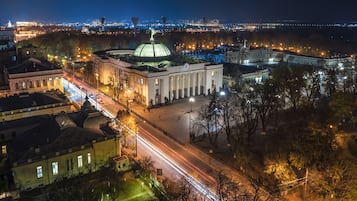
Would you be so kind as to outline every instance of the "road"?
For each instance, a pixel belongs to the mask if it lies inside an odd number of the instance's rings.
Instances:
[[[189,152],[185,147],[179,144],[170,138],[162,134],[161,132],[147,124],[140,123],[139,126],[139,133],[137,137],[138,155],[149,155],[152,159],[156,168],[162,168],[165,176],[175,180],[185,177],[200,193],[210,200],[218,200],[218,198],[214,192],[216,181],[214,177],[214,169],[204,162],[194,154]],[[63,85],[70,94],[69,98],[73,101],[79,104],[85,99],[86,94],[98,94],[97,90],[78,80],[74,80],[74,83],[69,83],[64,78]],[[89,100],[98,110],[103,112],[107,117],[114,118],[116,115],[117,111],[124,108],[110,98],[102,94],[100,95],[103,103],[100,103],[93,98],[89,98]],[[138,118],[137,121],[141,121]]]
[[[134,115],[138,123],[139,131],[137,140],[138,144],[138,156],[142,156],[146,155],[150,156],[154,163],[155,168],[162,168],[164,176],[177,181],[181,178],[184,177],[203,195],[210,200],[219,200],[216,194],[216,182],[217,172],[221,171],[238,184],[240,189],[254,194],[255,190],[252,185],[245,175],[220,162],[188,143],[183,143],[172,138],[166,135],[161,131],[155,128],[138,117]],[[70,86],[72,91],[71,100],[82,101],[86,95],[94,95],[98,94],[98,90],[82,82],[67,75],[63,77],[69,76],[74,84],[68,82],[64,79],[64,86]],[[99,92],[101,99],[101,103],[90,97],[90,102],[99,110],[109,117],[114,118],[119,110],[124,109],[124,106],[114,101],[109,97]],[[259,188],[259,196],[262,200],[266,200],[271,195],[262,188]],[[281,198],[277,200],[285,200]]]

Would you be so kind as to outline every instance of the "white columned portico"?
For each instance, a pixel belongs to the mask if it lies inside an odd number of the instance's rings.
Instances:
[[[187,88],[188,94],[187,94],[189,98],[191,95],[191,86],[192,88],[191,83],[191,75],[189,72],[187,75],[187,81],[188,85]]]
[[[192,85],[193,89],[193,95],[196,96],[198,95],[197,92],[196,88],[197,82],[196,78],[197,74],[198,73],[194,73],[192,74],[193,78],[193,87]]]
[[[180,81],[179,76],[175,76],[176,83],[175,81],[176,85],[175,87],[176,89],[176,94],[175,98],[178,99],[179,99],[179,83]]]
[[[198,94],[196,95],[201,95],[201,73],[197,73],[197,92]]]

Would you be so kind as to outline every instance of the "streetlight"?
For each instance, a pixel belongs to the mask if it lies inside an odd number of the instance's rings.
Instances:
[[[221,91],[220,94],[220,96],[225,96],[226,95],[225,91]]]
[[[189,99],[190,105],[191,103],[191,108],[190,112],[192,112],[192,106],[195,101],[194,97],[190,97]]]
[[[191,114],[193,110],[192,111],[192,106],[195,101],[194,97],[190,97],[189,100],[191,107],[190,113],[189,111],[188,114],[189,115],[188,122],[189,120],[188,125],[188,129],[190,140],[191,143],[193,137],[191,131]]]
[[[96,82],[97,96],[95,98],[96,100],[96,108],[99,108],[97,106],[99,105],[97,104],[98,100],[96,99],[98,99],[99,91],[98,87],[99,83],[99,75],[100,74],[96,73],[95,72]]]

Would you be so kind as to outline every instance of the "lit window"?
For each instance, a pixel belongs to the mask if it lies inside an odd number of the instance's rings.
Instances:
[[[43,177],[42,166],[37,166],[36,171],[37,169],[37,178],[42,178]]]
[[[91,164],[91,153],[88,153],[87,156],[88,164]]]
[[[7,153],[7,146],[6,145],[2,145],[1,147],[1,151],[2,155],[6,155]]]
[[[141,81],[139,81],[142,86],[144,82],[143,83],[143,78],[138,79]]]
[[[83,166],[83,160],[82,155],[81,155],[77,157],[78,164],[78,168],[84,167]]]
[[[58,162],[52,162],[52,169],[53,175],[58,175]]]

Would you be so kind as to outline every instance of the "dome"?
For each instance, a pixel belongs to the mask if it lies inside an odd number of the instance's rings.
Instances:
[[[134,52],[134,56],[139,57],[149,58],[162,57],[166,57],[171,55],[171,53],[169,49],[163,44],[159,43],[155,43],[154,42],[150,43],[145,43],[140,45],[136,48]]]

